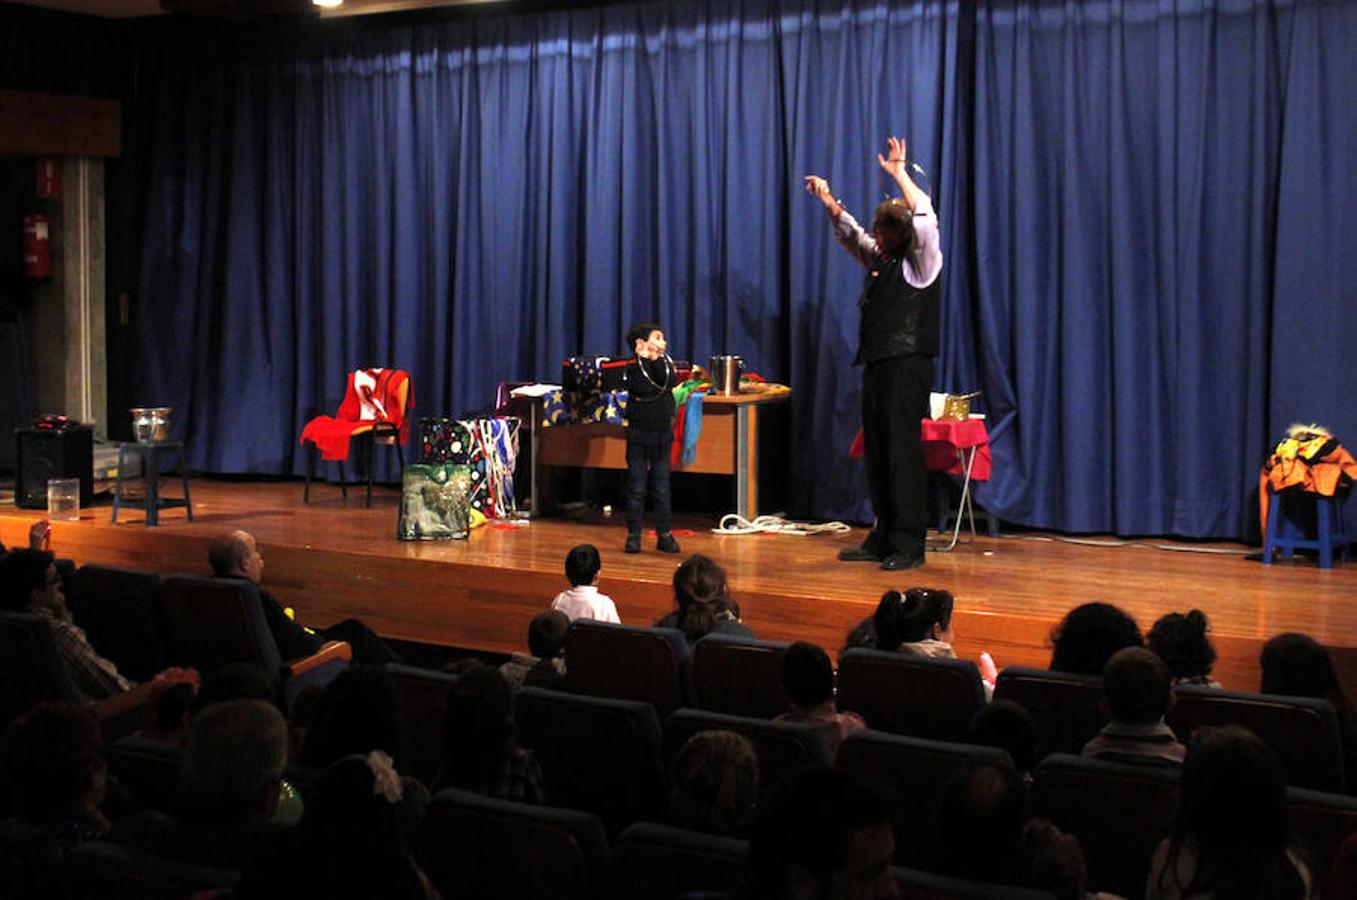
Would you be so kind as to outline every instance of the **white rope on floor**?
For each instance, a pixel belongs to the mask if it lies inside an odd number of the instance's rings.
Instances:
[[[796,522],[776,516],[769,515],[759,516],[750,521],[734,513],[729,513],[722,517],[717,527],[712,529],[713,533],[732,535],[767,533],[798,535],[804,536],[825,533],[841,534],[850,532],[850,527],[842,522],[834,521],[819,524],[815,523]]]

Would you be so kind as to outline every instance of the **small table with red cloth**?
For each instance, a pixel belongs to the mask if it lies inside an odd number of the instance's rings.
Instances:
[[[991,469],[991,455],[988,434],[984,419],[974,418],[956,420],[924,418],[921,422],[921,439],[926,466],[929,470],[963,477],[961,498],[950,543],[944,547],[932,548],[940,552],[950,552],[958,542],[963,516],[969,520],[972,539],[976,536],[971,488],[971,482],[988,480]]]

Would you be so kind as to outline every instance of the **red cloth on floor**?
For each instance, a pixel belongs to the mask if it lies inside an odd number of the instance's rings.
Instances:
[[[408,372],[398,369],[370,368],[349,373],[345,396],[335,416],[318,416],[307,423],[298,442],[310,441],[317,446],[323,460],[347,460],[351,435],[372,430],[375,425],[388,424],[399,428],[401,444],[408,443],[409,412],[414,408],[413,391]]]

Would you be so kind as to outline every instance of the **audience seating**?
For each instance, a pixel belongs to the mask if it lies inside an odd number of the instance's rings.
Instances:
[[[76,623],[84,629],[92,645],[116,665],[124,676],[135,681],[147,681],[166,667],[165,650],[166,643],[158,603],[161,578],[157,573],[131,570],[88,564],[81,567],[74,575],[68,600]]]
[[[435,784],[440,771],[447,699],[458,679],[451,674],[394,663],[383,666],[396,695],[396,714],[403,757],[401,768],[402,774],[414,776],[427,786]]]
[[[931,851],[933,818],[949,778],[962,763],[973,760],[1012,765],[1007,752],[997,748],[916,738],[869,730],[852,735],[845,740],[839,751],[836,768],[873,779],[889,788],[896,798],[898,814],[896,860],[902,864],[925,866]]]
[[[1030,796],[1030,815],[1046,818],[1062,830],[1073,834],[1080,840],[1089,874],[1091,890],[1109,892],[1128,897],[1141,896],[1154,847],[1167,835],[1176,812],[1179,793],[1179,770],[1105,761],[1062,753],[1050,755],[1037,768]]]
[[[970,720],[986,701],[977,666],[968,660],[933,658],[912,654],[853,647],[841,655],[838,676],[838,704],[840,709],[859,713],[871,729],[942,740],[963,740],[968,736]]]
[[[613,849],[612,900],[653,900],[696,891],[715,891],[738,894],[747,876],[748,860],[748,840],[702,833],[651,822],[638,822],[625,829],[617,839]]]
[[[678,629],[621,625],[578,619],[567,631],[565,642],[567,686],[574,693],[650,702],[661,717],[682,706],[689,705],[691,697],[688,644]]]
[[[680,709],[669,716],[664,725],[664,761],[667,768],[688,738],[702,731],[723,730],[736,732],[748,739],[755,749],[759,760],[761,790],[765,790],[779,780],[787,770],[798,767],[826,767],[831,763],[822,742],[814,727],[803,723],[779,722],[754,718],[733,716],[693,709]]]
[[[1102,692],[1101,677],[1059,672],[1020,666],[1008,666],[999,673],[994,698],[1011,700],[1025,707],[1035,717],[1041,736],[1041,750],[1045,753],[1080,753],[1085,743],[1097,735],[1106,720],[1101,708]]]
[[[911,869],[892,867],[891,871],[901,891],[901,896],[913,900],[1056,900],[1056,895],[1048,891],[1003,885],[957,878]]]
[[[434,795],[423,821],[421,865],[444,897],[462,900],[500,900],[507,897],[550,897],[559,900],[594,900],[605,895],[610,854],[601,822],[591,813],[493,799],[449,788]]]
[[[241,874],[234,870],[203,866],[158,857],[140,850],[104,841],[92,841],[77,846],[66,856],[63,867],[63,880],[67,897],[97,897],[103,900],[184,900],[203,891],[233,887]]]
[[[789,644],[784,642],[763,641],[729,635],[710,634],[696,642],[692,649],[692,665],[696,707],[707,711],[762,718],[772,718],[788,711],[789,702],[781,680],[782,659]]]
[[[1330,703],[1319,699],[1230,691],[1200,686],[1181,686],[1174,690],[1174,702],[1165,718],[1182,742],[1189,743],[1193,731],[1202,726],[1238,725],[1253,731],[1278,754],[1286,770],[1289,784],[1316,790],[1342,792],[1345,787],[1343,753],[1337,717]]]
[[[57,648],[46,618],[35,612],[0,612],[0,729],[37,703],[52,700],[83,702],[85,698],[80,694]]]
[[[1330,870],[1337,852],[1347,838],[1357,833],[1357,798],[1293,787],[1288,789],[1289,824],[1292,839],[1302,846],[1318,882],[1322,880]]]
[[[256,586],[246,580],[188,576],[171,576],[164,580],[161,596],[162,619],[165,624],[171,664],[192,667],[206,675],[233,661],[260,663],[278,682],[284,710],[289,709],[297,694],[308,686],[326,684],[346,666],[352,650],[344,642],[328,642],[316,654],[283,662],[267,625]]]
[[[142,807],[172,814],[178,810],[178,772],[183,753],[182,747],[154,740],[137,733],[118,739],[109,745],[106,754],[110,772],[115,775],[122,786],[127,789]]]
[[[645,702],[575,695],[529,686],[518,691],[515,712],[520,743],[533,750],[543,770],[545,798],[552,804],[588,811],[598,816],[611,836],[632,822],[661,815],[664,808],[664,781],[660,763],[660,724],[653,708]]]

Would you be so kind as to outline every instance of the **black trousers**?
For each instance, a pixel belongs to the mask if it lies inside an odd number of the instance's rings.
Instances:
[[[896,552],[911,555],[923,554],[928,520],[927,499],[927,474],[920,437],[921,421],[928,413],[928,403],[934,377],[933,357],[911,354],[868,363],[863,372],[863,421],[868,483],[876,524],[864,545],[883,557]]]
[[[670,484],[673,432],[671,428],[660,430],[629,428],[627,434],[626,456],[628,467],[626,514],[628,534],[641,534],[645,498],[648,485],[653,507],[654,526],[658,534],[665,534],[671,531],[671,493]]]

